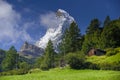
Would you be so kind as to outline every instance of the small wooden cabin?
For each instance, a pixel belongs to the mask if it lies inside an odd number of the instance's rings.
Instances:
[[[105,55],[106,53],[106,51],[99,49],[97,49],[93,48],[88,51],[88,56],[96,55],[97,56]]]

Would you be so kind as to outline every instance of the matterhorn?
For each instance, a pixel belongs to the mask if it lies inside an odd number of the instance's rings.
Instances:
[[[58,47],[62,40],[62,37],[66,28],[68,28],[73,21],[75,22],[73,17],[72,17],[65,11],[61,9],[58,9],[57,12],[54,12],[54,16],[51,17],[55,17],[52,19],[56,19],[54,21],[56,22],[50,21],[50,25],[51,24],[55,25],[53,27],[49,27],[49,25],[45,35],[37,41],[34,45],[27,42],[24,43],[21,48],[19,52],[18,52],[20,55],[29,59],[33,58],[33,59],[39,56],[43,55],[45,49],[49,40],[50,40],[54,43],[53,44],[55,51],[56,52],[58,53],[59,51]]]
[[[53,43],[54,48],[57,53],[58,49],[58,46],[62,39],[62,36],[66,28],[70,26],[70,25],[74,20],[74,18],[68,14],[65,10],[59,9],[58,9],[56,13],[55,11],[56,19],[57,24],[53,27],[48,28],[45,35],[36,42],[35,45],[43,49],[45,49],[49,40],[51,40]]]

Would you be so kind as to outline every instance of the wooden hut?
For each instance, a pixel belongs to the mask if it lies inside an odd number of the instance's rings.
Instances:
[[[93,48],[88,51],[88,56],[96,55],[97,56],[105,55],[106,53],[106,51],[99,49],[97,49]]]

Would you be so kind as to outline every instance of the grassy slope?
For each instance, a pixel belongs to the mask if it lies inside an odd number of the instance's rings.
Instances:
[[[97,64],[110,63],[120,62],[120,48],[116,48],[113,50],[117,50],[118,51],[116,55],[109,56],[103,55],[105,56],[95,56],[87,57],[87,61],[90,62]],[[109,52],[108,50],[107,52]]]
[[[77,70],[65,69],[61,69],[63,70],[56,68],[58,69],[53,69],[49,71],[42,71],[37,73],[33,73],[29,74],[31,73],[24,75],[20,75],[8,76],[4,76],[0,77],[0,80],[120,80],[120,71],[111,71],[95,70]]]

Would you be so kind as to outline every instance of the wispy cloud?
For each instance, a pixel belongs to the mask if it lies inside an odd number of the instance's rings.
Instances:
[[[41,25],[47,28],[54,28],[58,27],[59,22],[60,24],[60,19],[56,17],[56,13],[54,12],[49,12],[45,14],[41,14],[40,17],[40,25]]]
[[[19,25],[21,21],[21,15],[13,9],[12,5],[3,0],[1,0],[0,3],[0,44],[4,43],[5,44],[12,44],[16,43],[20,41],[33,41],[33,40],[30,36],[26,31],[26,27],[27,25],[22,27]],[[24,24],[26,24],[25,22]]]

